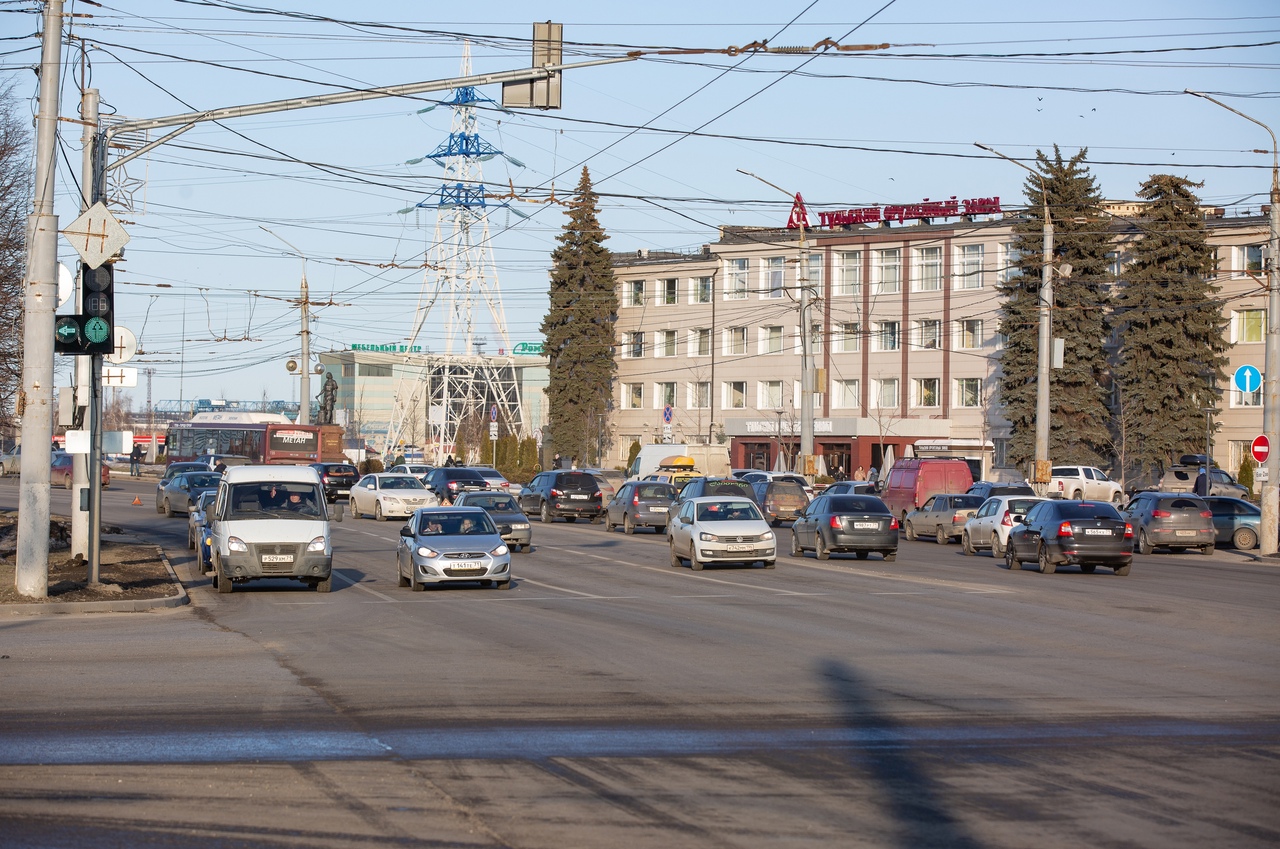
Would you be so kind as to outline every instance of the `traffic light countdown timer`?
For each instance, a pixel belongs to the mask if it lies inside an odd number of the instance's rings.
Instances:
[[[105,263],[94,270],[82,263],[81,268],[82,278],[80,310],[77,314],[57,317],[55,325],[55,352],[68,355],[107,355],[112,353],[114,341],[113,298],[114,271],[112,263]]]

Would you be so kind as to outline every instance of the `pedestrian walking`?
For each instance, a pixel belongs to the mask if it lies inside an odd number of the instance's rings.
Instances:
[[[863,466],[859,464],[854,474],[854,481],[867,481],[867,474]]]
[[[143,450],[140,444],[135,444],[130,454],[130,475],[136,477],[140,477],[140,464],[143,457]]]

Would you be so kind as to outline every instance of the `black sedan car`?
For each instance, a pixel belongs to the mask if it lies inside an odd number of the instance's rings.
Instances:
[[[793,557],[803,557],[805,550],[813,549],[818,560],[827,560],[832,552],[853,552],[860,559],[866,559],[872,551],[879,552],[887,562],[896,560],[899,531],[898,521],[880,498],[870,495],[828,495],[823,493],[808,504],[793,523],[791,553]]]
[[[188,514],[194,507],[196,501],[202,493],[216,490],[222,477],[219,473],[207,470],[200,472],[186,472],[175,475],[157,491],[157,511],[171,518],[177,513]]]
[[[1006,562],[1010,571],[1021,571],[1021,562],[1035,560],[1043,574],[1052,574],[1060,564],[1079,565],[1083,572],[1092,573],[1098,565],[1110,567],[1120,576],[1129,575],[1133,554],[1133,530],[1111,503],[1098,501],[1048,500],[1035,503],[1010,533],[1006,553]]]
[[[351,487],[356,484],[360,476],[356,467],[350,463],[332,462],[310,464],[320,476],[326,500],[330,502],[336,502],[339,497],[349,498]]]

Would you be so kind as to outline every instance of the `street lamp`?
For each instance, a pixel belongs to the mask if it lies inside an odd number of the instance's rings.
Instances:
[[[1275,134],[1268,125],[1204,93],[1187,89],[1183,92],[1203,98],[1267,130],[1271,137],[1273,158],[1269,221],[1269,257],[1267,263],[1267,288],[1269,293],[1267,316],[1268,327],[1264,361],[1263,433],[1271,446],[1265,462],[1266,476],[1261,489],[1260,554],[1275,555],[1280,544],[1280,451],[1276,450],[1280,443],[1280,280],[1277,275],[1277,265],[1280,260],[1280,153]]]
[[[799,291],[800,330],[801,336],[801,391],[800,400],[801,408],[800,419],[801,423],[800,454],[806,458],[814,454],[814,426],[813,407],[814,377],[811,365],[811,329],[808,318],[809,300],[808,272],[809,253],[803,216],[797,216],[800,234],[800,262],[797,274],[797,287]],[[800,195],[792,193],[750,172],[740,169],[735,169],[793,198],[797,204],[801,204]]]
[[[782,417],[784,413],[784,409],[777,409],[773,411],[777,417],[776,438],[778,449],[778,457],[781,458],[784,454],[782,442],[782,430],[781,425]],[[777,464],[775,460],[775,468]]]
[[[1043,485],[1049,483],[1051,476],[1049,457],[1050,429],[1050,374],[1052,335],[1051,313],[1053,304],[1052,265],[1054,234],[1049,208],[1046,183],[1041,173],[985,145],[975,142],[975,146],[994,154],[1030,172],[1039,180],[1042,191],[1043,215],[1043,260],[1039,304],[1039,324],[1035,450],[1035,466],[1032,482]]]
[[[310,363],[309,326],[309,293],[306,275],[306,257],[298,248],[266,227],[259,224],[259,227],[288,246],[302,261],[302,272],[299,301],[301,314],[301,350],[300,354],[301,370],[299,386],[300,392],[300,403],[297,424],[305,425],[310,423],[310,403],[311,397],[309,392],[311,368]]]

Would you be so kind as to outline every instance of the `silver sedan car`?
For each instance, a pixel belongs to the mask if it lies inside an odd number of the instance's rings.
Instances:
[[[435,507],[416,510],[401,530],[397,553],[398,585],[411,587],[415,591],[446,584],[479,582],[482,586],[494,586],[505,591],[511,587],[510,551],[487,512],[479,507]]]
[[[668,525],[668,536],[672,567],[681,567],[683,560],[688,560],[693,571],[702,570],[707,563],[744,563],[761,562],[767,570],[774,568],[776,557],[776,536],[754,502],[746,497],[720,497],[694,498],[682,503]]]
[[[349,498],[350,509],[354,519],[371,513],[377,521],[383,521],[390,516],[409,516],[418,508],[438,505],[438,498],[413,475],[404,474],[377,473],[364,476],[350,489]]]

